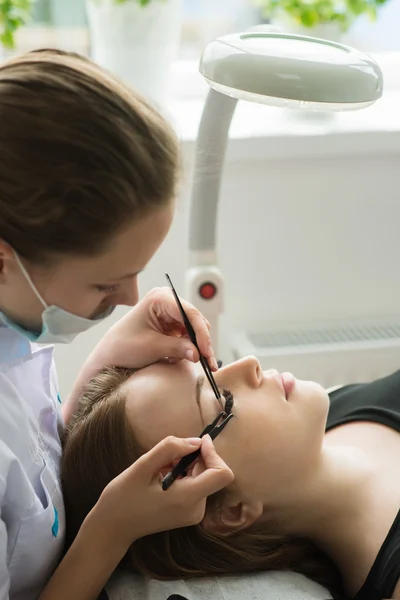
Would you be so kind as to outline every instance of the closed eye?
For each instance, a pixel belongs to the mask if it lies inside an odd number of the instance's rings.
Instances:
[[[114,293],[118,290],[119,286],[120,285],[117,284],[113,285],[96,285],[95,287],[99,293],[105,293],[109,294]]]

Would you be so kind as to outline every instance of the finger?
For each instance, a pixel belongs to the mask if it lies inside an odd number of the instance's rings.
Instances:
[[[151,332],[146,336],[147,347],[145,343],[143,345],[150,349],[153,345],[155,351],[151,361],[148,353],[147,356],[147,364],[161,359],[159,358],[164,357],[171,362],[175,361],[177,362],[183,359],[189,360],[195,363],[199,360],[199,355],[198,351],[191,341],[185,337],[176,337],[175,335],[161,334],[158,332]]]
[[[195,332],[197,341],[201,354],[207,358],[211,369],[217,371],[218,367],[211,342],[210,333],[210,324],[200,312],[190,303],[180,298],[181,303]],[[178,331],[186,332],[182,316],[171,290],[162,290],[157,290],[157,294],[153,297],[153,308],[159,324],[162,329],[162,323],[167,321],[169,326],[174,330],[174,325],[170,325],[172,319],[176,320],[176,325],[179,325]],[[193,347],[193,355],[186,345],[180,347],[184,354],[180,354],[180,358],[186,358],[196,363],[199,359],[197,350]],[[175,357],[178,355],[169,353],[168,355]],[[175,347],[179,349],[179,345]]]
[[[162,319],[170,323],[176,322],[183,323],[183,319],[180,310],[173,293],[170,288],[159,288],[152,295],[152,308],[158,320]],[[183,305],[182,298],[180,299]]]
[[[177,364],[182,359],[178,358],[168,357],[167,360],[169,364]]]
[[[214,468],[218,469],[222,466],[226,467],[226,464],[217,452],[214,444],[209,434],[207,434],[201,438],[202,442],[201,447],[201,457],[204,463],[206,469]]]
[[[205,468],[204,472],[193,478],[187,478],[186,485],[187,483],[186,493],[191,494],[193,498],[198,498],[207,497],[219,491],[234,481],[234,475],[232,471],[216,452],[213,444],[209,436],[204,436],[202,446],[202,455],[204,462]]]
[[[184,359],[188,360],[194,363],[198,362],[199,358],[199,354],[196,348],[187,338],[183,337],[181,338],[172,336],[172,337],[165,336],[165,338],[158,339],[159,346],[163,348],[163,353],[167,356],[169,360],[174,360],[178,361]]]
[[[193,477],[197,477],[198,476],[204,472],[206,468],[204,463],[203,460],[199,459],[195,464],[192,470],[192,473],[191,473]]]
[[[208,497],[227,487],[233,481],[234,477],[232,472],[226,464],[225,466],[218,469],[207,469],[196,477],[186,478],[182,481],[185,485],[185,493],[189,499],[190,496],[192,502]]]
[[[185,307],[189,320],[195,332],[198,346],[201,354],[207,358],[211,368],[214,370],[218,369],[214,352],[212,347],[210,333],[210,327],[208,322],[200,312],[191,305],[189,303],[188,308]]]
[[[200,438],[178,438],[170,436],[160,442],[136,461],[135,466],[151,479],[159,473],[165,465],[168,465],[194,451],[200,448],[202,441]]]

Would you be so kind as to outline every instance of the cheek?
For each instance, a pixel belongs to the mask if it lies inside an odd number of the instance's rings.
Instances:
[[[54,305],[58,306],[66,311],[78,316],[86,318],[90,318],[95,311],[102,299],[102,295],[96,292],[96,290],[92,291],[70,281],[61,285],[58,284],[46,291],[44,295],[47,303],[50,305]]]
[[[263,399],[259,402],[249,403],[245,406],[237,406],[237,420],[233,420],[223,437],[215,443],[217,451],[234,472],[236,485],[244,490],[260,488],[265,491],[266,487],[273,486],[288,486],[292,480],[304,475],[307,470],[312,467],[318,459],[324,434],[328,404],[326,393],[319,387],[304,386],[288,404],[280,398]]]
[[[215,442],[216,450],[232,470],[235,476],[235,485],[242,490],[255,489],[263,473],[269,470],[270,466],[274,465],[281,440],[279,432],[283,430],[283,422],[279,426],[277,418],[273,419],[271,414],[269,415],[255,407],[251,410],[240,410],[239,404],[236,411],[237,418],[232,420],[227,428]]]

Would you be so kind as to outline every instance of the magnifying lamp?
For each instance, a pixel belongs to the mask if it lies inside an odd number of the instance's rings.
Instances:
[[[199,308],[210,322],[214,349],[218,354],[218,319],[223,310],[223,278],[217,262],[216,241],[217,212],[224,161],[231,122],[238,100],[243,100],[276,106],[312,110],[334,111],[355,110],[370,106],[381,97],[383,85],[382,73],[376,62],[369,56],[350,47],[325,40],[284,33],[261,27],[244,33],[227,35],[212,42],[205,48],[200,61],[200,71],[211,88],[206,101],[199,129],[190,210],[189,241],[189,265],[186,275],[185,288],[186,298]]]

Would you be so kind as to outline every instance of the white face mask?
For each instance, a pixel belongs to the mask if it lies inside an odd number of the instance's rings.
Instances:
[[[111,307],[97,319],[87,319],[70,313],[55,305],[49,306],[41,296],[24,266],[21,261],[18,255],[14,253],[19,266],[26,280],[44,308],[42,315],[42,331],[38,333],[26,330],[0,312],[1,317],[5,324],[12,329],[18,332],[31,341],[41,343],[70,343],[80,333],[84,332],[102,321],[114,311],[115,306]]]

